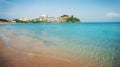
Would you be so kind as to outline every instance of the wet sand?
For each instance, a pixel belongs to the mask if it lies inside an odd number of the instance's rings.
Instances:
[[[75,62],[59,57],[51,56],[47,56],[35,53],[29,52],[21,52],[12,50],[10,47],[9,48],[1,38],[0,41],[0,67],[91,67],[90,65],[95,63],[97,62],[91,63],[84,62],[86,63],[83,63]],[[105,67],[100,65],[99,65],[96,67]],[[81,59],[82,61],[82,58]]]
[[[48,54],[47,56],[45,52],[49,53],[49,51],[51,52],[52,50],[53,54],[55,52],[56,54],[56,51],[52,48],[51,50],[51,47],[47,48],[46,48],[41,41],[39,44],[39,45],[35,45],[34,43],[34,47],[36,50],[35,51],[32,49],[28,47],[30,46],[29,42],[27,42],[23,40],[19,39],[21,38],[17,38],[11,33],[6,33],[9,37],[12,40],[9,40],[13,43],[12,44],[8,42],[9,43],[5,43],[4,40],[3,41],[0,37],[0,67],[96,67],[96,66],[94,66],[92,65],[97,63],[99,62],[98,60],[94,60],[94,59],[91,61],[88,56],[81,56],[79,60],[80,61],[71,61],[70,58],[68,59],[52,55],[51,55]],[[66,52],[66,53],[62,51],[62,55],[63,53],[65,56],[69,55],[67,56],[72,56],[72,55]],[[103,65],[99,65],[97,64],[97,66],[98,67],[104,67]],[[57,51],[58,54],[61,51]],[[36,51],[41,51],[37,53]],[[39,46],[39,48],[35,48],[36,47],[38,47]],[[32,46],[33,48],[33,45]],[[43,49],[45,50],[42,50]]]
[[[23,53],[25,52],[21,53],[11,50],[9,47],[7,47],[2,39],[0,39],[0,67],[74,67],[74,65],[70,62],[69,61],[58,58],[46,56],[38,55],[30,53]]]

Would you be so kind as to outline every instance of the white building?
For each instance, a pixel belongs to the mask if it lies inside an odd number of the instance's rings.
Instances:
[[[52,17],[50,17],[46,20],[49,22],[56,22],[56,18]]]
[[[19,20],[23,21],[32,21],[34,19],[30,18],[24,17]]]
[[[42,15],[41,16],[41,17],[46,18],[48,18],[48,15],[46,14]]]
[[[60,17],[58,18],[50,17],[49,18],[47,14],[43,14],[45,15],[42,15],[38,18],[35,20],[42,22],[61,22],[61,18]]]
[[[45,15],[41,15],[37,20],[43,22],[47,22],[48,16],[47,14],[43,14]]]

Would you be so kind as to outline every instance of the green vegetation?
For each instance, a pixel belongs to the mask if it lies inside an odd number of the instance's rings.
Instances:
[[[73,14],[71,17],[67,19],[67,22],[73,22],[71,23],[80,22],[80,19],[79,19],[75,17],[73,17]]]
[[[15,23],[27,23],[27,21],[22,21],[18,19],[17,19],[12,20],[17,22]]]
[[[80,19],[77,18],[72,15],[71,17],[68,15],[64,15],[60,17],[62,21],[63,22],[70,23],[74,23],[78,22],[79,24],[80,20]]]
[[[13,20],[17,22],[18,23],[22,21],[18,19],[15,19]]]
[[[8,22],[8,20],[4,19],[0,19],[1,22]]]

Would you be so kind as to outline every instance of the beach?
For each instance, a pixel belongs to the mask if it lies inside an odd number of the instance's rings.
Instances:
[[[120,24],[111,23],[107,24],[103,23],[99,24],[100,23],[88,24],[84,23],[82,24],[6,24],[0,25],[0,67],[119,67],[120,63],[119,48],[120,44],[119,37],[120,30],[119,32],[119,26]]]
[[[44,56],[30,53],[18,52],[12,50],[8,47],[7,47],[2,39],[0,39],[0,67],[74,67],[72,63],[71,62],[55,57],[57,58],[54,57]]]
[[[95,60],[88,63],[89,60],[89,59],[86,58],[85,56],[83,56],[81,57],[81,61],[85,60],[85,59],[84,59],[85,57],[88,61],[80,62],[80,61],[72,61],[69,59],[63,58],[59,56],[53,55],[49,55],[49,54],[50,49],[53,53],[62,53],[61,52],[61,51],[57,51],[57,52],[55,51],[57,50],[49,47],[50,48],[45,48],[47,47],[42,44],[44,43],[39,43],[39,47],[41,47],[41,49],[36,49],[36,50],[41,52],[36,52],[33,50],[32,49],[30,50],[28,45],[25,45],[29,43],[24,41],[19,38],[17,38],[11,33],[6,33],[8,37],[12,39],[10,39],[11,42],[7,41],[8,40],[4,41],[5,39],[1,37],[0,40],[0,67],[90,67],[91,64],[99,62],[97,61],[99,60]],[[63,54],[66,56],[67,56],[67,54],[70,56],[70,55],[72,56],[71,54],[64,52],[66,51],[62,51]],[[103,67],[102,65],[98,65],[98,67]],[[44,51],[42,50],[43,48],[44,50]],[[12,44],[10,43],[12,42]],[[47,52],[48,54],[46,54]]]

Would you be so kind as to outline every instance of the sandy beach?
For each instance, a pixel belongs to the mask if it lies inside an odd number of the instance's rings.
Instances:
[[[43,27],[38,27],[36,31],[36,29],[34,25],[31,25],[29,28],[29,25],[25,25],[25,27],[24,24],[19,26],[17,25],[1,25],[0,28],[0,67],[117,67],[117,66],[119,67],[119,58],[118,60],[114,60],[114,56],[115,57],[117,58],[117,54],[116,56],[113,55],[112,57],[111,54],[107,51],[111,51],[109,50],[101,50],[101,48],[103,48],[100,44],[99,46],[101,46],[98,51],[98,46],[93,45],[94,46],[88,45],[86,45],[90,43],[83,44],[85,43],[77,42],[81,40],[79,38],[76,43],[72,43],[74,42],[70,40],[71,41],[67,40],[70,38],[64,38],[48,34],[48,33],[55,34],[53,33],[55,32],[51,33],[51,31],[48,26],[48,30],[46,30],[46,27],[41,30],[41,33],[40,30]],[[116,64],[113,64],[113,62],[116,62]],[[88,41],[90,40],[86,40],[84,41]],[[59,29],[57,29],[58,32]],[[38,26],[37,23],[36,25]],[[56,27],[58,28],[60,27]],[[52,30],[54,31],[54,29]],[[49,30],[50,32],[48,32]],[[56,34],[58,34],[57,32]],[[63,35],[65,35],[64,33]],[[38,34],[35,34],[36,33]],[[76,37],[76,34],[75,35]]]
[[[53,56],[49,56],[48,54],[48,56],[43,54],[39,54],[31,52],[22,51],[18,51],[13,48],[12,48],[7,45],[6,44],[3,39],[0,38],[0,67],[91,67],[88,65],[93,64],[95,63],[90,63],[84,62],[82,63],[78,62],[74,62],[64,58]],[[16,43],[18,42],[19,44],[23,44],[18,40],[15,40],[12,42]],[[104,67],[101,65],[99,66],[97,67]],[[82,62],[82,57],[81,60]]]
[[[41,41],[39,41],[38,45],[34,39],[33,43],[29,42],[30,38],[29,40],[25,40],[18,37],[16,37],[12,34],[14,33],[6,32],[6,35],[10,38],[10,42],[5,39],[2,37],[0,37],[0,67],[91,67],[91,65],[96,64],[97,66],[98,67],[104,67],[103,64],[98,64],[99,60],[100,59],[95,59],[89,60],[89,56],[85,55],[78,56],[81,58],[77,61],[77,60],[74,61],[75,58],[74,57],[72,61],[71,59],[73,55],[70,53],[60,49],[59,51],[59,49],[54,47],[54,48],[49,46],[45,46],[43,42]],[[65,56],[63,57],[59,56],[59,55],[63,55]],[[58,55],[54,55],[56,54],[60,54]],[[30,48],[33,47],[35,48]]]
[[[0,39],[0,67],[75,67],[71,62],[58,58],[46,56],[31,54],[33,53],[23,53],[25,52],[22,53],[16,52],[12,50],[8,47],[7,47],[2,39]]]

